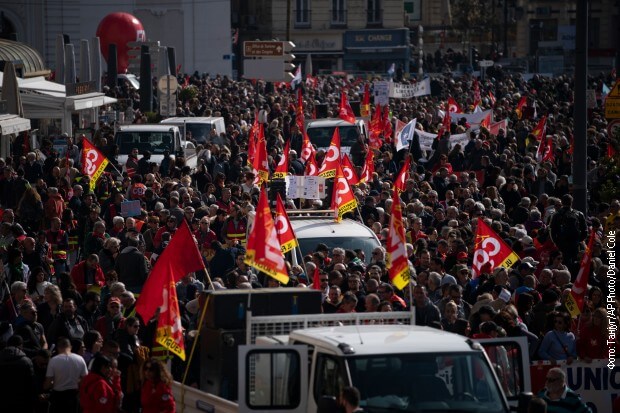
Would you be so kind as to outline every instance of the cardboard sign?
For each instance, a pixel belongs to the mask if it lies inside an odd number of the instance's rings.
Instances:
[[[133,201],[125,201],[121,203],[121,216],[127,218],[125,217],[130,217],[139,216],[141,213],[141,204],[139,200],[135,200]]]

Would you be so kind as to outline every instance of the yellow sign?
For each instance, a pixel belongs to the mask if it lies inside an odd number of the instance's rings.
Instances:
[[[620,119],[620,98],[611,98],[608,96],[605,101],[605,117],[608,119]]]
[[[608,92],[607,98],[620,98],[620,81],[617,81],[609,93]]]

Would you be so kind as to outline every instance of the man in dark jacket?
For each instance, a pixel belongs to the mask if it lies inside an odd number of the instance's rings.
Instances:
[[[89,329],[88,325],[85,319],[77,314],[77,308],[72,298],[67,298],[63,300],[61,312],[54,320],[50,326],[47,333],[47,341],[54,344],[61,336],[71,340],[78,339],[83,339],[84,335]]]
[[[115,263],[115,270],[119,276],[119,281],[123,282],[128,290],[136,293],[140,293],[146,280],[149,271],[146,259],[142,253],[138,250],[139,241],[130,235],[127,239],[127,247],[124,248],[118,256]]]
[[[427,326],[431,326],[435,322],[439,322],[441,317],[439,310],[429,299],[425,287],[417,285],[414,289],[413,293],[416,310],[416,325]]]
[[[41,349],[47,349],[47,345],[44,328],[41,324],[37,322],[37,311],[33,304],[26,302],[19,309],[20,314],[14,324],[14,333],[22,338],[23,342],[22,350],[29,358],[33,358]]]
[[[0,371],[4,372],[0,376],[0,400],[2,400],[2,410],[8,412],[30,412],[33,408],[33,402],[35,398],[34,387],[34,370],[32,361],[26,355],[22,350],[23,340],[19,335],[14,335],[7,340],[7,347],[0,351]]]

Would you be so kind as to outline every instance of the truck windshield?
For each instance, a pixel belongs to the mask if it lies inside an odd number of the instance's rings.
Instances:
[[[126,155],[130,154],[133,148],[137,148],[141,154],[148,150],[151,154],[156,155],[163,154],[166,149],[172,154],[174,153],[173,145],[174,139],[174,133],[170,131],[162,132],[134,131],[117,131],[115,141],[119,148],[119,155]]]
[[[213,127],[213,125],[209,123],[191,123],[187,122],[185,125],[186,131],[191,133],[191,137],[198,143],[205,143],[210,135],[210,132]],[[180,125],[179,128],[182,129],[183,125]]]
[[[380,245],[376,239],[371,237],[326,237],[322,238],[298,238],[302,254],[306,255],[316,251],[317,246],[321,243],[326,244],[330,250],[331,249],[338,247],[345,249],[355,250],[360,249],[363,251],[366,258],[366,262],[368,262],[372,256],[372,250]]]
[[[331,127],[312,127],[307,129],[307,133],[311,143],[315,145],[318,148],[328,148],[330,144],[335,128],[335,126]],[[341,147],[351,147],[356,141],[359,135],[357,127],[352,125],[353,126],[339,126],[339,132],[341,140]]]
[[[353,385],[359,389],[362,397],[360,405],[366,412],[388,412],[395,411],[418,412],[446,412],[450,411],[488,413],[506,413],[507,408],[487,361],[480,352],[457,354],[397,354],[380,357],[376,355],[348,358],[347,363]]]

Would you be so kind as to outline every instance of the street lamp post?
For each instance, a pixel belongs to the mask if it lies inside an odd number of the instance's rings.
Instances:
[[[419,57],[419,62],[418,74],[421,78],[423,74],[423,42],[424,44],[423,35],[423,27],[421,24],[418,29]]]

